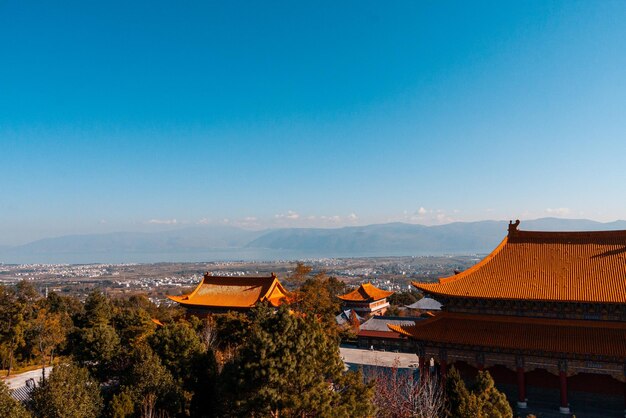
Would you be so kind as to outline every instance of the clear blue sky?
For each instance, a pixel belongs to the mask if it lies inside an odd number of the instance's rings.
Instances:
[[[240,225],[256,228],[283,226],[335,226],[393,221],[424,223],[551,216],[583,217],[606,221],[626,217],[626,1],[461,2],[369,2],[103,1],[47,2],[0,0],[0,244],[15,244],[42,237],[74,233],[145,230],[202,223]]]

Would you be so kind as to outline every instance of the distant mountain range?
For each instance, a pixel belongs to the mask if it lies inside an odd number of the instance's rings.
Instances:
[[[23,245],[12,247],[0,247],[0,263],[57,263],[191,261],[298,259],[325,257],[339,257],[462,254],[488,253],[507,235],[507,221],[480,221],[475,222],[458,222],[434,226],[399,223],[392,223],[331,229],[315,228],[290,228],[256,231],[226,226],[202,226],[152,233],[125,232],[84,235],[71,235],[39,240]],[[570,231],[626,229],[626,221],[604,223],[583,219],[543,218],[522,222],[520,230]]]

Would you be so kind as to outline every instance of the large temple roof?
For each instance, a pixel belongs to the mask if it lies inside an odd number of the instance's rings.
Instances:
[[[275,275],[260,277],[235,277],[213,276],[207,273],[194,291],[186,295],[167,297],[172,300],[186,306],[229,308],[251,308],[257,303],[266,301],[274,306],[278,306],[288,297],[288,293],[279,282]]]
[[[415,340],[444,345],[479,347],[515,352],[522,350],[546,354],[566,354],[585,357],[606,357],[626,360],[626,322],[618,322],[550,319],[492,315],[475,315],[443,312],[430,319],[418,321],[413,326],[399,325],[389,325],[389,329],[411,337]]]
[[[361,284],[358,288],[344,295],[338,297],[345,301],[370,302],[378,300],[383,299],[395,293],[391,291],[385,291],[378,288],[369,283],[364,283],[366,284]]]
[[[517,229],[519,222],[509,226],[509,234],[495,250],[478,264],[459,274],[440,279],[438,283],[412,283],[419,289],[429,294],[454,297],[496,299],[604,303],[626,303],[626,231],[572,232],[543,232],[521,231]]]

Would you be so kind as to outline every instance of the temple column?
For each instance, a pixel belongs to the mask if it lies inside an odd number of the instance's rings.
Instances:
[[[476,355],[477,370],[482,371],[484,370],[485,362],[485,358],[484,353],[481,352]]]
[[[420,380],[422,383],[426,381],[427,377],[428,377],[430,364],[427,362],[426,357],[425,349],[421,346],[419,346],[417,352],[419,359],[419,366]]]
[[[447,351],[444,349],[440,349],[439,352],[440,375],[442,383],[443,381],[444,383],[447,375]]]
[[[623,383],[624,393],[624,417],[626,418],[626,362],[624,365],[624,374],[625,382]]]
[[[518,396],[517,407],[520,409],[526,409],[527,407],[526,390],[525,377],[524,360],[522,356],[517,356],[516,359],[517,372],[518,392]]]
[[[568,401],[567,396],[567,361],[562,359],[559,363],[559,370],[560,392],[560,405],[559,409],[560,413],[565,414],[569,414],[570,410]]]

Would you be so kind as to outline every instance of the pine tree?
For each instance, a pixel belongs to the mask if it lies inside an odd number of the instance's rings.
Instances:
[[[482,416],[493,418],[513,418],[513,413],[511,407],[507,400],[506,396],[495,388],[493,379],[488,371],[480,371],[476,379],[475,389],[472,391],[477,398],[481,410]]]
[[[206,350],[200,339],[199,335],[195,332],[187,322],[182,321],[180,322],[173,322],[161,327],[150,337],[149,341],[150,345],[161,360],[163,364],[172,374],[174,378],[186,381],[193,378],[193,370],[192,365]]]
[[[31,416],[28,412],[19,402],[12,398],[8,386],[0,379],[0,417],[7,418],[27,418]]]
[[[480,371],[477,376],[473,385],[473,389],[469,391],[457,370],[452,366],[446,378],[446,388],[447,416],[457,418],[512,418],[513,414],[510,406],[505,395],[497,390],[491,377],[488,371]]]
[[[174,415],[181,411],[182,399],[182,388],[175,381],[172,375],[162,363],[159,357],[146,345],[140,345],[134,349],[130,359],[130,368],[122,376],[122,392],[127,391],[131,396],[137,412],[145,407],[160,413],[165,412]]]
[[[112,418],[126,418],[134,415],[135,407],[130,389],[125,388],[122,391],[114,395],[108,406],[108,415]]]
[[[328,325],[335,324],[335,316],[340,310],[340,300],[333,295],[334,279],[329,278],[326,274],[322,272],[306,280],[299,290],[300,294],[298,306],[298,309],[307,314],[314,315],[324,320]],[[327,331],[335,331],[335,326],[326,328]]]
[[[446,389],[447,416],[457,418],[476,418],[478,415],[478,406],[474,397],[467,388],[458,371],[455,367],[451,367],[447,374],[445,383]]]
[[[102,409],[102,400],[100,394],[99,384],[90,377],[87,370],[71,364],[64,364],[56,366],[48,378],[33,390],[31,397],[31,406],[36,416],[42,418],[95,418],[99,416]]]
[[[344,366],[339,355],[337,342],[326,334],[319,320],[311,315],[305,316],[291,313],[285,306],[275,311],[264,306],[253,309],[250,329],[235,361],[225,367],[223,374],[227,392],[239,395],[226,404],[232,408],[225,415],[244,416],[300,417],[315,416],[321,417],[368,416],[371,412],[371,388],[365,385],[359,377],[351,375],[343,375]]]

